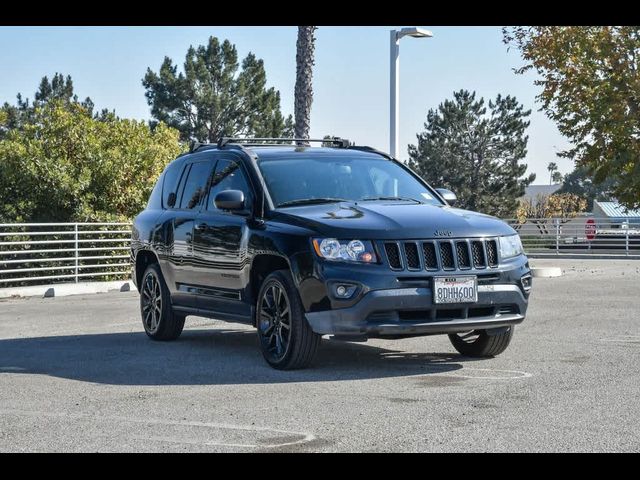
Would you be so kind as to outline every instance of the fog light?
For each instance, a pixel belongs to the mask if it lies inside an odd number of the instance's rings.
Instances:
[[[335,297],[341,299],[347,299],[352,297],[357,289],[357,285],[349,284],[335,284],[333,287],[333,292]]]
[[[532,286],[532,279],[531,275],[526,275],[522,277],[521,278],[521,283],[523,288],[525,292],[529,292],[531,290]]]

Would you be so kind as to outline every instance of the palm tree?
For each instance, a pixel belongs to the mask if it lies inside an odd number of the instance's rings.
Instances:
[[[556,163],[554,162],[550,162],[548,165],[547,169],[550,173],[550,185],[552,184],[554,176],[554,173],[558,171],[558,167]]]
[[[296,75],[294,109],[295,121],[294,132],[295,138],[308,138],[310,127],[310,116],[313,97],[312,82],[312,71],[314,63],[315,37],[316,26],[298,26],[296,62]]]

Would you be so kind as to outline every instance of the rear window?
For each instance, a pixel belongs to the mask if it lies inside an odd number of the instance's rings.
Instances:
[[[162,205],[165,208],[169,208],[168,202],[168,198],[171,193],[176,193],[177,188],[177,184],[179,179],[182,168],[183,162],[174,162],[169,165],[165,171],[163,184]]]
[[[188,174],[182,195],[179,208],[184,209],[192,209],[198,206],[202,198],[206,194],[205,189],[212,166],[210,161],[203,161],[199,162],[194,162],[189,170]]]

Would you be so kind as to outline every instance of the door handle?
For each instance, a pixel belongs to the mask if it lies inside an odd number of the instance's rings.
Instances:
[[[203,230],[207,229],[208,225],[205,223],[198,223],[200,224],[196,224],[195,229],[198,230]]]

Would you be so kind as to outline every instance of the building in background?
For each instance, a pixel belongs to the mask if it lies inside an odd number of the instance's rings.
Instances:
[[[626,221],[632,224],[640,224],[640,209],[632,210],[627,210],[617,202],[611,201],[596,201],[594,203],[592,213],[594,217],[606,219],[613,223],[621,223]]]
[[[531,200],[534,205],[537,203],[537,199],[541,197],[546,197],[551,195],[557,192],[562,186],[562,184],[556,184],[552,185],[529,185],[525,187],[525,194],[521,198],[526,201]]]

